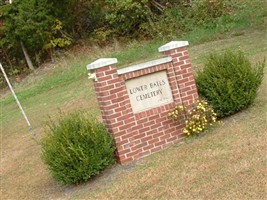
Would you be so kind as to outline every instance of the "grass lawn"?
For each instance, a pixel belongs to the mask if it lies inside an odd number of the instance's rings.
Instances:
[[[86,49],[82,52],[70,54],[51,67],[47,66],[40,69],[15,88],[37,135],[34,139],[30,135],[26,124],[23,118],[10,94],[1,96],[1,195],[2,199],[118,199],[267,199],[266,159],[267,107],[266,94],[267,82],[266,75],[259,92],[259,96],[251,107],[244,111],[223,120],[224,124],[201,137],[193,139],[185,143],[175,145],[165,150],[125,166],[116,165],[106,171],[101,175],[79,186],[60,186],[52,178],[40,158],[40,148],[38,142],[44,134],[43,126],[48,114],[53,118],[57,118],[59,109],[67,111],[83,108],[91,111],[99,116],[99,112],[91,80],[87,79],[86,65],[98,57],[118,57],[120,63],[119,68],[140,60],[145,60],[158,57],[157,48],[162,44],[147,43],[133,47],[123,47],[124,52],[108,52],[114,51],[113,47],[106,49],[97,49],[93,51]],[[197,45],[189,46],[189,51],[195,71],[201,66],[205,57],[211,52],[220,51],[226,48],[242,49],[253,63],[262,61],[267,51],[266,32],[261,30],[245,31],[240,35]],[[146,50],[151,53],[144,57]]]

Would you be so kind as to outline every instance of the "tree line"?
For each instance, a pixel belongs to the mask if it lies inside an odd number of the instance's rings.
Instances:
[[[85,39],[97,44],[104,45],[115,38],[119,40],[124,39],[152,39],[158,37],[170,37],[191,30],[194,26],[199,25],[209,24],[217,18],[224,15],[229,14],[231,9],[230,0],[214,0],[212,1],[206,0],[103,0],[13,0],[12,2],[5,0],[0,0],[0,51],[1,61],[8,71],[21,71],[29,68],[32,70],[48,59],[53,59],[54,51],[70,47],[80,40]]]

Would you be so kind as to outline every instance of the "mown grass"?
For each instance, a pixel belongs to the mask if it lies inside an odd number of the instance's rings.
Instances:
[[[266,113],[267,107],[266,94],[267,78],[265,77],[264,82],[259,92],[259,96],[253,106],[246,110],[224,120],[224,124],[208,133],[203,137],[192,140],[188,144],[178,145],[154,155],[137,163],[134,169],[117,176],[115,180],[102,186],[97,190],[84,191],[86,187],[82,188],[85,193],[79,194],[72,199],[135,199],[266,199],[266,144],[266,132],[267,128],[266,121]]]
[[[77,186],[63,187],[57,184],[51,177],[39,157],[40,153],[39,147],[29,134],[25,122],[14,102],[1,107],[5,117],[5,124],[2,120],[1,157],[2,170],[1,174],[2,180],[1,187],[4,199],[104,199],[128,199],[132,198],[147,199],[225,199],[242,197],[242,199],[261,199],[265,194],[264,186],[266,162],[265,154],[266,146],[265,136],[266,128],[266,103],[266,76],[265,81],[255,105],[241,113],[225,120],[225,125],[215,130],[209,134],[188,144],[178,145],[144,159],[131,165],[123,166],[117,166],[107,171],[102,175],[83,185]],[[38,141],[42,136],[44,122],[48,114],[56,118],[58,108],[64,111],[70,111],[80,108],[84,108],[100,116],[91,81],[87,80],[85,72],[81,77],[62,85],[23,99],[22,103],[36,131]],[[263,59],[266,52],[266,45],[262,42],[265,37],[265,32],[254,31],[256,32],[247,32],[243,35],[227,39],[189,47],[190,55],[196,70],[201,65],[203,58],[210,52],[219,51],[225,48],[242,48],[254,63]],[[62,73],[68,71],[68,66],[65,66],[66,70],[62,69],[58,71]],[[76,58],[81,63],[87,64],[86,60]],[[70,63],[74,60],[72,56],[66,63]],[[83,70],[87,71],[83,65]]]
[[[137,42],[100,49],[87,49],[77,52],[67,52],[64,58],[61,58],[53,68],[47,68],[40,69],[40,75],[33,76],[16,88],[18,96],[38,136],[33,140],[30,135],[27,126],[11,95],[5,95],[1,100],[1,198],[7,199],[139,199],[264,199],[266,195],[266,142],[266,86],[266,75],[258,97],[254,105],[248,109],[225,120],[225,124],[203,137],[192,141],[188,144],[178,145],[127,166],[115,166],[107,171],[101,176],[79,186],[62,187],[53,180],[40,159],[40,148],[37,142],[44,133],[43,129],[44,123],[48,115],[57,118],[58,109],[65,111],[70,111],[83,108],[89,110],[99,116],[99,111],[92,84],[87,78],[86,65],[96,59],[102,57],[115,57],[119,59],[118,68],[159,57],[157,48],[167,42],[164,38],[160,40],[141,43]],[[189,53],[195,70],[202,66],[204,59],[210,52],[221,51],[226,48],[242,49],[253,63],[262,61],[267,52],[266,33],[263,27],[264,5],[262,1],[254,0],[248,5],[251,10],[238,17],[226,34],[218,28],[213,31],[198,29],[184,36],[176,36],[180,39],[187,40],[192,44],[189,48]]]
[[[98,185],[97,190],[93,190],[85,191],[89,185],[80,188],[83,192],[76,193],[71,199],[146,199],[253,199],[266,199],[267,194],[266,187],[266,167],[267,161],[266,157],[267,141],[266,135],[267,127],[267,79],[266,75],[267,71],[265,67],[265,75],[263,83],[259,91],[259,95],[254,104],[247,109],[237,114],[223,120],[223,125],[214,129],[203,136],[195,138],[187,143],[176,145],[168,149],[136,163],[135,168],[116,176],[110,182],[105,176],[103,179],[104,185]],[[251,58],[263,57],[267,51],[266,46],[263,52],[252,51]],[[197,51],[198,45],[192,48],[193,52]],[[250,45],[251,50],[255,49]],[[211,48],[217,50],[220,48]],[[238,41],[242,43],[242,39]]]

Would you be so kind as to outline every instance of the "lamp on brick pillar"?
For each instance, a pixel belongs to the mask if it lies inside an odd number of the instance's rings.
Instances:
[[[126,152],[130,151],[129,146],[131,146],[130,138],[125,137],[127,131],[130,127],[131,123],[129,124],[129,119],[132,115],[132,111],[130,105],[128,95],[124,81],[119,77],[115,64],[117,63],[117,58],[101,58],[92,63],[86,66],[89,71],[90,69],[89,78],[94,79],[94,85],[98,102],[103,120],[109,132],[113,134],[115,141],[117,149],[117,158],[120,163],[125,163],[133,160],[133,158],[129,159],[126,155]]]
[[[199,99],[196,85],[193,73],[193,71],[187,47],[189,46],[189,45],[188,41],[172,41],[160,47],[158,50],[166,56],[171,56],[173,60],[172,61],[173,66],[177,79],[178,86],[180,91],[180,95],[184,106],[188,106]]]

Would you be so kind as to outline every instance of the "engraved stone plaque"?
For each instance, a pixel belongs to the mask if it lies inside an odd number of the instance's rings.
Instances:
[[[167,76],[166,71],[159,71],[161,72],[157,72],[143,76],[132,79],[126,81],[126,86],[132,108],[134,113],[142,112],[143,111],[160,106],[173,102],[173,99],[171,89],[168,80]]]

